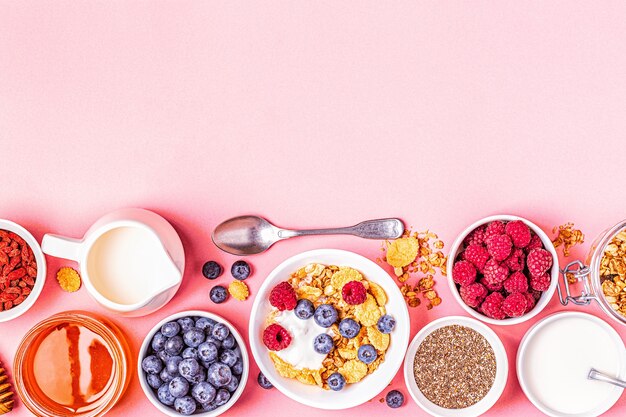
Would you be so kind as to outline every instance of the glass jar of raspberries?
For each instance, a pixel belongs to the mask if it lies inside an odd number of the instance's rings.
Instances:
[[[491,324],[508,325],[520,323],[537,315],[549,302],[557,286],[559,270],[556,252],[549,238],[537,225],[526,219],[511,215],[496,215],[479,220],[468,227],[457,237],[450,250],[447,267],[449,286],[454,297],[467,312],[478,319]]]

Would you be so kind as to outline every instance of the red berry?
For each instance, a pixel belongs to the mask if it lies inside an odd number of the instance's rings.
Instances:
[[[507,316],[512,317],[519,317],[523,315],[526,310],[527,306],[527,300],[526,296],[522,293],[517,292],[509,295],[506,298],[502,303],[502,310]]]
[[[488,291],[482,284],[478,283],[473,283],[466,286],[462,286],[460,289],[460,295],[463,301],[469,306],[473,308],[478,307],[487,295]]]
[[[506,235],[496,235],[491,237],[486,241],[487,245],[487,249],[490,255],[498,261],[503,261],[511,254],[512,246],[511,238]]]
[[[269,297],[270,304],[275,307],[280,311],[289,310],[293,310],[297,303],[297,299],[296,294],[292,286],[288,282],[284,281],[275,286],[271,291]]]
[[[530,242],[524,249],[527,253],[531,251],[533,249],[539,249],[543,248],[543,244],[539,236],[535,234],[533,234],[531,238]]]
[[[267,348],[274,351],[278,351],[282,350],[286,348],[290,345],[291,341],[291,336],[287,330],[279,324],[273,323],[266,328],[263,333],[263,342]]]
[[[454,282],[463,286],[469,285],[475,281],[476,277],[476,270],[472,263],[464,260],[456,262],[453,267],[452,275]]]
[[[358,305],[363,303],[366,299],[367,294],[364,286],[361,282],[357,281],[350,281],[343,286],[342,291],[342,296],[344,300],[347,304],[354,305]]]
[[[517,292],[524,293],[528,291],[528,279],[523,273],[518,271],[511,274],[504,282],[503,286],[505,290],[509,293],[513,293]]]
[[[495,259],[491,258],[487,262],[483,271],[485,280],[490,284],[499,284],[504,282],[508,277],[508,268],[504,265],[498,263]]]
[[[523,293],[527,300],[527,306],[525,312],[526,313],[532,310],[534,307],[536,303],[535,297],[534,297],[532,293],[526,292],[527,293]]]
[[[499,320],[506,318],[506,314],[502,310],[502,304],[505,298],[498,292],[493,292],[487,296],[483,302],[480,307],[481,312],[488,317]]]
[[[464,240],[464,244],[467,246],[475,244],[480,245],[484,244],[485,235],[485,231],[486,227],[484,226],[479,226],[468,234]]]
[[[539,276],[532,276],[530,281],[530,285],[533,290],[538,291],[546,291],[550,288],[551,278],[547,272]]]
[[[531,276],[540,276],[547,272],[552,265],[553,261],[551,253],[544,249],[532,249],[528,254],[526,259],[526,263]]]
[[[485,286],[488,290],[490,292],[494,292],[501,291],[503,288],[503,282],[497,283],[491,283],[489,282],[483,277],[480,281],[481,284]]]
[[[479,244],[469,244],[465,249],[463,253],[463,259],[470,262],[475,266],[478,271],[483,271],[485,264],[489,258],[489,254],[486,248]]]
[[[505,234],[505,226],[503,222],[499,221],[494,221],[490,223],[486,227],[485,231],[484,240],[485,242],[490,238],[497,235],[501,235]]]
[[[524,222],[520,220],[511,221],[506,224],[505,229],[506,234],[510,237],[515,247],[520,248],[524,248],[530,243],[531,239],[531,233],[530,229]]]
[[[508,267],[510,271],[523,271],[525,264],[525,255],[523,250],[518,248],[514,248],[508,258],[504,260],[504,264]]]

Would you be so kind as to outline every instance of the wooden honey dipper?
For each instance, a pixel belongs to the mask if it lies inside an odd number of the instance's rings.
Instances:
[[[13,397],[14,393],[13,393],[11,385],[8,381],[8,377],[5,370],[2,365],[2,362],[0,362],[0,415],[8,413],[13,409],[14,402]]]

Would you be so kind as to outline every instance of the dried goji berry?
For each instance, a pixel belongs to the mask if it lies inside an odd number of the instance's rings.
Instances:
[[[9,260],[7,254],[2,251],[0,251],[0,265],[8,264]]]
[[[24,301],[25,297],[21,295],[14,300],[13,299],[13,303],[14,305],[18,305],[20,304]]]
[[[27,274],[32,277],[35,278],[37,275],[37,269],[34,267],[29,265],[29,266],[26,267]]]
[[[8,274],[8,279],[10,280],[14,280],[19,279],[26,275],[26,269],[22,267],[14,270]]]
[[[26,283],[27,285],[32,286],[33,286],[35,282],[34,278],[27,275],[22,278],[22,281]]]
[[[26,287],[22,289],[22,295],[26,296],[30,294],[31,293],[31,289],[28,287]]]
[[[13,308],[13,303],[12,301],[8,301],[4,303],[4,309],[7,310],[11,310],[9,309]]]

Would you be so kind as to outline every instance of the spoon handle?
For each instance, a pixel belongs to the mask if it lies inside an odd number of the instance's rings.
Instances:
[[[592,368],[589,373],[588,376],[589,379],[600,381],[608,383],[624,388],[626,388],[626,381],[623,381],[616,378],[611,377]]]
[[[314,229],[304,230],[288,230],[282,229],[278,231],[278,236],[283,239],[299,236],[340,234],[347,234],[369,239],[393,239],[401,237],[404,232],[404,225],[401,220],[393,218],[381,219],[365,221],[353,226],[340,228]]]

